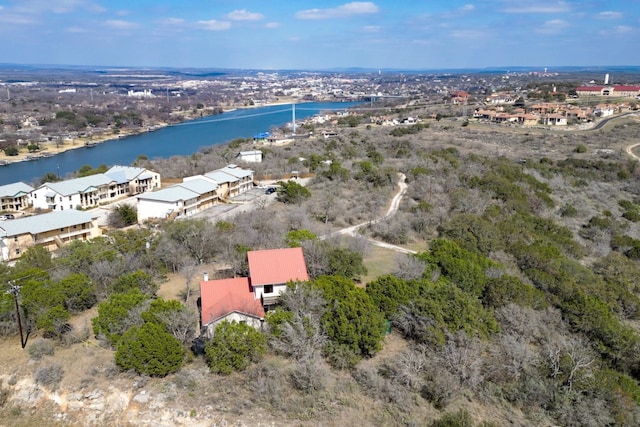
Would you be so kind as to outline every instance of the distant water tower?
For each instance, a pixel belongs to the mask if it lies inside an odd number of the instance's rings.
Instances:
[[[608,85],[609,83],[609,74],[605,74],[604,85]]]

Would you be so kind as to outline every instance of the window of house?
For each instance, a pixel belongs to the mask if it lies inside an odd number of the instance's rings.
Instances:
[[[72,198],[71,196],[68,196],[68,197],[69,202]]]
[[[20,249],[16,249],[16,255],[20,255]]]
[[[18,241],[18,237],[16,235],[14,238],[14,242],[17,242]]]
[[[265,285],[264,288],[264,293],[267,294],[273,293],[273,285]]]

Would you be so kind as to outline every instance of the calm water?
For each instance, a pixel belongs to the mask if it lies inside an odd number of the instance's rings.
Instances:
[[[130,165],[141,155],[146,155],[149,159],[166,158],[176,155],[190,155],[204,147],[226,143],[237,138],[249,138],[260,132],[269,131],[272,126],[280,126],[292,121],[292,105],[275,106],[236,110],[218,115],[199,119],[160,129],[156,131],[128,137],[99,144],[91,148],[81,148],[70,150],[52,157],[0,166],[0,185],[22,181],[32,185],[48,172],[58,174],[62,177],[77,170],[84,165],[96,167],[102,164],[110,165]],[[357,103],[305,103],[296,105],[296,119],[303,119],[325,111],[343,110]]]

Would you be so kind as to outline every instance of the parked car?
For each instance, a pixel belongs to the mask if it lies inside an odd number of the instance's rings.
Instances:
[[[13,219],[16,217],[12,214],[3,214],[1,215],[0,216],[0,220],[4,220]]]
[[[275,192],[276,192],[276,188],[274,187],[269,187],[265,192],[265,194],[271,194]]]

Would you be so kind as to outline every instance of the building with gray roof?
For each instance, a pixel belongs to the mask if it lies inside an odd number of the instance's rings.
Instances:
[[[0,186],[0,211],[20,211],[26,208],[30,205],[30,193],[35,189],[32,187],[22,182],[9,184]]]
[[[101,234],[97,221],[99,216],[87,212],[71,210],[63,212],[51,212],[43,214],[23,217],[17,219],[0,222],[0,255],[3,261],[9,261],[18,259],[24,251],[34,246],[42,246],[51,252],[74,240],[89,240]]]

